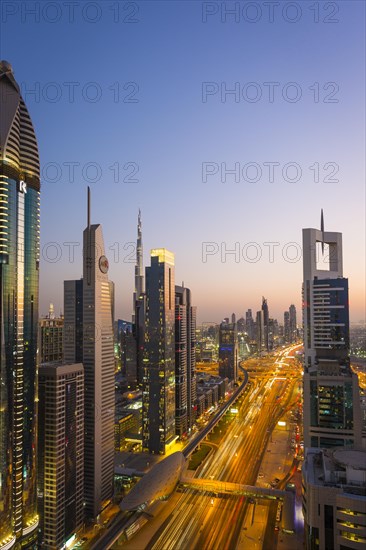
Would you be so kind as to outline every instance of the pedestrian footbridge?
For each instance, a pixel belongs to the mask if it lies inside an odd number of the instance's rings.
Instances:
[[[210,479],[189,478],[189,477],[182,476],[180,480],[180,486],[191,488],[201,491],[205,491],[214,493],[234,495],[243,495],[250,498],[254,498],[273,499],[271,500],[279,499],[284,500],[288,492],[282,490],[276,489],[253,486],[229,482]]]

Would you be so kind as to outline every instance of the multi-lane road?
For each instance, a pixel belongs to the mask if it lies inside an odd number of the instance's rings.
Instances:
[[[225,481],[251,485],[255,484],[268,440],[275,425],[284,412],[294,405],[296,398],[295,394],[301,372],[300,364],[293,356],[294,348],[288,348],[272,356],[268,356],[262,360],[254,360],[264,364],[265,369],[258,374],[252,373],[250,377],[251,388],[237,403],[237,412],[233,421],[229,423],[219,445],[213,445],[214,450],[199,470],[196,477],[200,478]],[[218,550],[235,550],[248,506],[248,499],[242,496],[216,497],[211,493],[190,488],[182,489],[182,493],[174,510],[168,517],[147,546],[148,550]]]

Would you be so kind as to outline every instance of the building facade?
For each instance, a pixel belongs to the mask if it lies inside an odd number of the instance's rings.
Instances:
[[[151,253],[151,266],[146,268],[146,307],[145,330],[145,350],[143,380],[143,424],[142,428],[143,450],[157,454],[165,454],[168,447],[175,439],[175,314],[174,254],[165,249],[153,249]]]
[[[40,363],[48,362],[61,361],[63,360],[63,340],[64,318],[62,317],[56,318],[50,309],[49,316],[39,319],[40,335]]]
[[[22,98],[10,64],[1,60],[0,65],[0,347],[0,504],[0,548],[10,549],[18,543],[24,547],[35,545],[38,523],[36,485],[37,421],[38,317],[40,240],[40,169],[37,140],[27,108]]]
[[[236,323],[223,323],[220,324],[219,335],[219,374],[221,378],[226,378],[236,381],[238,377],[238,340]]]
[[[82,363],[68,365],[54,362],[41,365],[39,372],[39,420],[38,443],[39,448],[38,461],[38,509],[40,514],[41,546],[46,550],[64,548],[67,541],[82,528],[84,517],[84,371]]]
[[[196,307],[192,306],[190,289],[183,286],[175,286],[175,295],[176,299],[175,314],[175,359],[176,377],[175,381],[176,387],[176,431],[177,435],[181,436],[191,429],[193,425],[195,417],[195,413],[194,408],[197,395],[196,364]]]
[[[85,430],[84,453],[84,480],[85,512],[88,517],[95,518],[108,503],[113,495],[115,394],[114,389],[114,353],[111,296],[108,275],[109,264],[105,254],[104,243],[101,225],[90,225],[90,192],[88,188],[88,223],[83,235],[83,357],[85,388],[84,408],[85,412],[84,422]]]
[[[349,356],[349,317],[348,280],[343,277],[342,254],[342,233],[320,231],[315,229],[303,229],[303,263],[304,273],[303,296],[304,352],[305,359],[304,370],[304,448],[315,447],[327,448],[337,446],[345,446],[350,447],[361,444],[361,418],[359,392],[357,376],[351,371]],[[327,245],[327,258],[323,258],[323,248]]]
[[[356,449],[323,450],[311,448],[306,451],[303,469],[303,511],[305,523],[306,550],[361,550],[366,546],[366,450]]]
[[[64,361],[67,363],[80,363],[83,359],[83,279],[73,280],[64,281],[64,324],[63,345]]]

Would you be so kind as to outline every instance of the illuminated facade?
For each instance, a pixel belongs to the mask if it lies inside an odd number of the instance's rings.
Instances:
[[[351,449],[323,450],[311,448],[306,451],[303,469],[303,511],[305,522],[306,550],[361,550],[366,546],[366,451],[362,449]]]
[[[83,474],[84,466],[84,372],[82,364],[64,365],[60,363],[46,363],[40,366],[39,378],[38,483],[38,508],[40,515],[41,541],[43,550],[53,550],[57,548],[63,548],[66,542],[82,528],[84,516],[84,478]]]
[[[55,318],[50,309],[49,315],[39,320],[40,334],[40,363],[56,361],[62,361],[63,357],[63,335],[64,321],[63,317]]]
[[[349,319],[348,280],[343,277],[342,256],[342,234],[313,229],[303,229],[303,261],[304,273],[303,296],[304,348],[305,355],[304,376],[304,448],[315,447],[327,448],[341,446],[350,447],[361,444],[361,417],[359,391],[357,377],[350,368],[349,349]]]
[[[139,209],[137,231],[136,257],[135,272],[135,288],[133,296],[133,328],[136,352],[135,350],[134,365],[130,362],[130,372],[133,367],[135,372],[136,385],[142,387],[143,373],[144,345],[145,319],[145,303],[146,299],[145,290],[143,259],[142,226],[141,213]]]
[[[37,399],[39,250],[40,210],[40,169],[37,142],[32,123],[9,64],[3,60],[0,64],[0,290],[0,342],[1,346],[0,363],[0,549],[9,549],[18,543],[25,547],[35,546],[38,522],[36,486]]]
[[[238,376],[238,340],[236,323],[232,324],[224,322],[220,324],[219,335],[219,374],[221,378],[227,378],[236,381]]]
[[[143,380],[143,407],[142,420],[143,450],[158,454],[165,454],[167,445],[173,442],[175,437],[175,316],[174,254],[164,249],[153,249],[151,253],[151,267],[146,267],[146,308],[145,331],[145,350]]]
[[[194,408],[197,395],[196,370],[196,308],[191,305],[191,293],[190,289],[180,286],[175,286],[175,295],[176,299],[175,312],[175,366],[176,372],[175,381],[176,403],[176,431],[177,435],[181,436],[191,429],[194,422]]]
[[[114,352],[112,318],[111,289],[108,278],[109,264],[104,252],[104,243],[101,225],[90,225],[90,192],[88,188],[88,223],[83,235],[83,357],[85,388],[85,403],[84,480],[85,510],[87,517],[95,518],[108,503],[113,494],[114,454],[114,423],[115,407],[114,384]]]

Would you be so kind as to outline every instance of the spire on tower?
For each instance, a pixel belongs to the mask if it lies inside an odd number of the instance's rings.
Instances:
[[[90,217],[91,203],[91,199],[90,188],[88,185],[87,190],[87,226],[89,230],[90,228]]]
[[[322,241],[322,254],[324,254],[324,220],[323,209],[321,209],[321,223]]]

